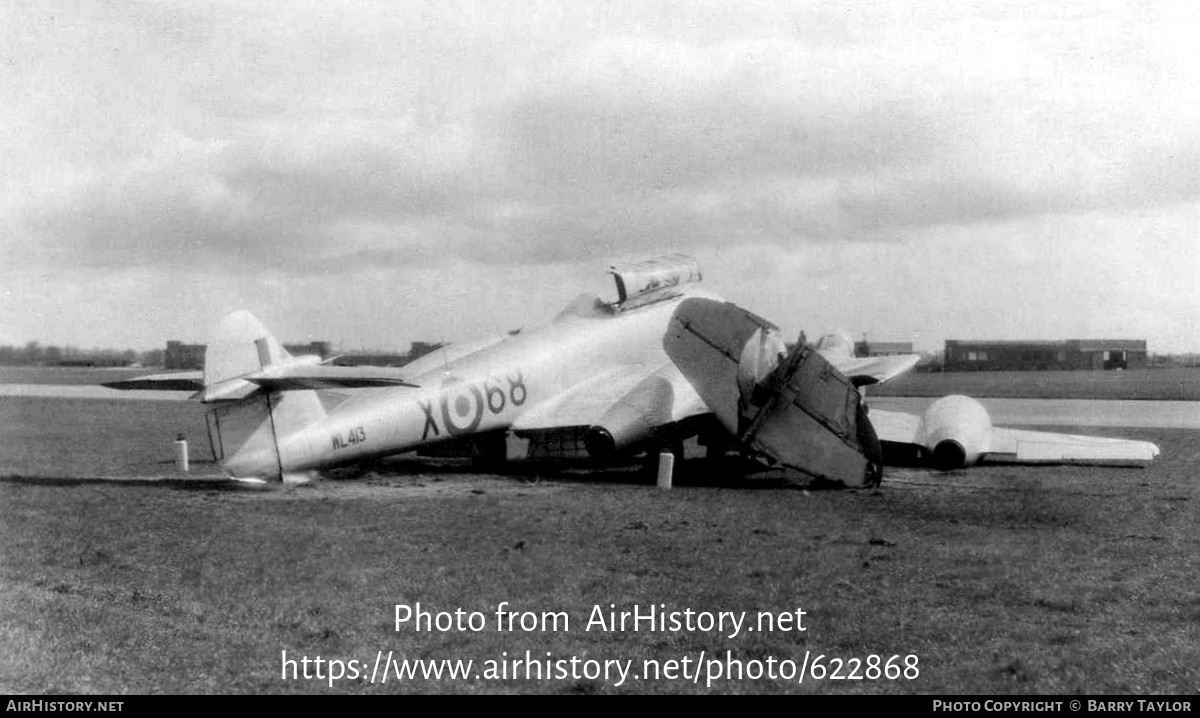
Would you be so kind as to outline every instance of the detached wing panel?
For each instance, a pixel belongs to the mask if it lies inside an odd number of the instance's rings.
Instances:
[[[990,463],[1045,464],[1142,465],[1153,460],[1159,453],[1158,447],[1153,443],[1142,441],[1021,430],[993,427],[989,437],[988,447],[980,461]]]

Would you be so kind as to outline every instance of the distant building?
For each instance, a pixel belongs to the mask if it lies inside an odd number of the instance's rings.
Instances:
[[[944,366],[946,371],[988,371],[1060,369],[1065,370],[1090,370],[1135,368],[1145,366],[1147,358],[1147,344],[1145,340],[1095,340],[1074,339],[1051,341],[978,341],[946,340],[945,347]]]
[[[391,367],[400,367],[409,361],[407,354],[370,352],[371,353],[347,353],[338,355],[334,363],[339,366],[368,366]]]
[[[860,357],[873,357],[899,355],[905,355],[914,353],[912,342],[880,342],[863,340],[855,343],[855,356]]]

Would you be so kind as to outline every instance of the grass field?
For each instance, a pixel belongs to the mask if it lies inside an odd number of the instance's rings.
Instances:
[[[679,467],[676,490],[662,493],[639,471],[586,472],[518,467],[508,476],[470,474],[453,462],[399,461],[353,478],[288,489],[229,490],[210,483],[83,482],[62,477],[83,475],[170,476],[170,441],[184,430],[200,455],[204,424],[192,403],[0,399],[0,497],[0,692],[176,693],[325,692],[702,692],[706,681],[576,679],[367,682],[282,681],[281,653],[374,663],[379,651],[408,658],[494,660],[516,656],[633,660],[678,660],[731,653],[738,660],[802,660],[805,653],[843,659],[916,655],[920,674],[914,680],[718,680],[714,692],[949,693],[1193,693],[1200,687],[1200,546],[1195,472],[1200,448],[1186,430],[1131,429],[1103,432],[1156,441],[1163,453],[1148,469],[986,467],[946,474],[892,468],[879,492],[806,491],[767,480],[743,481],[690,460]],[[663,604],[672,610],[804,612],[807,630],[748,633],[584,631],[593,606],[625,608]],[[393,631],[394,604],[416,604],[437,611],[480,611],[488,618],[485,632]],[[519,611],[567,613],[569,631],[496,633],[493,613],[503,600]]]
[[[208,446],[202,405],[192,402],[73,399],[48,399],[36,397],[0,397],[0,475],[149,477],[173,474],[173,442],[182,433],[191,447],[192,462],[197,471],[216,470],[215,465],[205,463],[211,456]]]

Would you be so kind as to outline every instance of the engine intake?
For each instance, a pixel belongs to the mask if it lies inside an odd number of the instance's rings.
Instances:
[[[987,451],[992,424],[989,413],[977,400],[961,395],[951,395],[939,399],[929,406],[923,417],[924,437],[923,445],[934,467],[943,470],[962,468],[975,464],[983,453]]]

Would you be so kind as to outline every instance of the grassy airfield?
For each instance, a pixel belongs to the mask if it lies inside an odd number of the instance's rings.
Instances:
[[[205,435],[198,406],[166,402],[0,398],[0,620],[0,692],[206,693],[385,692],[1193,693],[1200,685],[1200,544],[1194,432],[1168,429],[1086,430],[1157,442],[1163,453],[1148,469],[983,467],[944,475],[913,469],[889,469],[880,492],[808,491],[770,479],[741,480],[696,460],[681,463],[672,492],[660,492],[640,469],[584,471],[517,465],[506,475],[472,473],[454,461],[401,460],[310,486],[261,490],[227,489],[211,482],[87,482],[75,476],[171,476],[170,441],[182,430],[193,443],[193,477],[216,473],[211,465],[195,464]],[[485,661],[524,658],[526,649],[538,660],[630,660],[637,675],[648,660],[718,659],[794,661],[842,659],[917,655],[919,675],[913,680],[750,679],[706,681],[618,678],[367,681],[379,651],[398,659],[470,659],[481,674]],[[806,630],[744,632],[584,630],[595,606],[619,610],[664,604],[668,610],[792,613],[802,608]],[[395,631],[394,604],[417,604],[430,611],[479,611],[486,620],[483,631]],[[281,650],[291,658],[355,659],[365,665],[358,680],[281,680]],[[496,606],[505,600],[514,612],[565,612],[568,630],[496,631]]]

